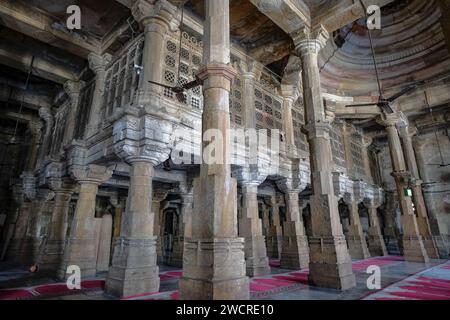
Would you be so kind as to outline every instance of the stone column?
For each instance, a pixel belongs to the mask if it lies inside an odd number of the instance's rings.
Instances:
[[[149,80],[159,83],[164,83],[163,71],[165,46],[165,37],[168,31],[176,31],[179,23],[174,17],[178,9],[166,0],[136,0],[131,8],[133,17],[144,29],[144,35],[143,68],[143,72],[140,81],[140,86],[145,98],[150,91],[159,94],[163,92],[163,88],[159,86],[148,83]]]
[[[114,209],[113,230],[113,239],[120,237],[121,228],[122,226],[123,214],[123,210],[125,206],[125,201],[117,196],[114,196],[110,198],[110,202]]]
[[[395,191],[385,191],[384,221],[384,237],[387,243],[387,249],[390,254],[401,254],[401,242],[399,229],[398,225],[396,221],[396,212],[398,201],[398,197]]]
[[[164,231],[164,226],[162,225],[163,221],[162,220],[163,210],[161,210],[161,203],[167,196],[169,190],[158,189],[154,189],[152,197],[152,212],[154,216],[154,226],[153,235],[157,237],[156,243],[157,263],[163,263],[164,257],[163,249],[164,247],[163,241]]]
[[[431,232],[428,216],[427,207],[426,209],[422,188],[422,181],[419,172],[413,145],[412,141],[412,137],[417,134],[417,129],[411,127],[404,123],[400,124],[399,132],[402,142],[404,155],[408,170],[411,174],[412,185],[411,186],[413,194],[413,200],[417,217],[417,222],[422,240],[429,257],[433,259],[439,259],[439,254]]]
[[[90,137],[96,133],[99,128],[102,119],[101,118],[102,116],[101,111],[104,99],[106,68],[113,58],[110,54],[98,55],[94,53],[90,53],[88,56],[88,60],[90,69],[96,74],[95,86],[91,105],[88,123],[85,131],[84,138],[86,139]]]
[[[254,61],[252,61],[247,63],[241,62],[239,66],[241,73],[242,85],[243,91],[242,89],[243,107],[244,105],[243,115],[245,128],[256,128],[255,98],[254,90],[256,89],[254,84],[257,79],[259,79],[261,72],[257,67],[257,63]]]
[[[379,118],[378,122],[386,128],[387,133],[393,171],[392,175],[395,179],[401,212],[401,221],[403,229],[403,248],[406,261],[423,262],[429,262],[429,258],[424,245],[422,237],[420,234],[419,227],[412,203],[412,198],[405,196],[405,189],[408,185],[408,180],[411,174],[406,170],[406,166],[399,134],[396,126],[401,118],[396,114],[383,115]]]
[[[262,223],[261,219],[259,218],[258,201],[257,197],[258,187],[258,183],[245,183],[242,187],[242,207],[241,216],[239,222],[239,236],[245,238],[245,244],[244,248],[246,263],[246,272],[248,276],[266,275],[270,273],[269,261],[267,257],[267,253],[265,241],[265,237],[263,236]]]
[[[351,124],[345,123],[343,124],[342,133],[342,139],[344,150],[346,167],[347,171],[347,174],[349,178],[354,179],[359,178],[355,175],[355,171],[353,167],[353,160],[351,152],[351,138],[354,133],[355,133],[355,129]]]
[[[39,150],[39,153],[36,168],[40,168],[44,161],[48,151],[49,151],[50,144],[52,137],[52,133],[54,122],[54,118],[52,113],[51,108],[45,107],[41,107],[39,110],[39,115],[41,119],[45,122],[45,129],[41,147]]]
[[[101,219],[99,229],[99,234],[97,235],[98,241],[98,245],[96,265],[96,272],[105,272],[109,270],[110,256],[111,251],[112,229],[112,218],[111,214],[104,214]]]
[[[374,179],[372,175],[372,173],[369,155],[369,148],[372,144],[372,139],[367,137],[363,136],[362,141],[362,152],[364,164],[364,168],[366,181],[370,184],[374,184]]]
[[[199,78],[203,80],[204,109],[202,119],[202,134],[209,129],[217,129],[223,136],[223,158],[218,160],[217,164],[202,164],[200,168],[200,177],[194,181],[194,213],[192,221],[192,231],[193,237],[185,240],[184,263],[184,272],[180,282],[180,298],[185,299],[249,299],[249,284],[246,275],[244,248],[244,239],[238,238],[237,221],[237,179],[231,178],[230,153],[230,140],[227,136],[230,127],[229,108],[229,94],[231,87],[231,82],[235,75],[235,71],[229,66],[230,54],[229,0],[218,1],[212,0],[206,0],[206,13],[204,43],[204,62],[206,67],[199,71]]]
[[[79,184],[79,189],[78,198],[71,227],[70,234],[65,249],[63,263],[58,272],[58,277],[62,279],[67,278],[68,274],[66,274],[67,266],[76,265],[80,267],[82,277],[96,276],[97,250],[96,240],[97,238],[96,231],[96,221],[95,217],[96,197],[99,185],[109,180],[112,175],[112,171],[104,167],[96,165],[90,165],[84,167],[74,168],[70,170],[73,177]]]
[[[75,185],[72,180],[65,178],[49,178],[49,187],[55,194],[52,214],[47,237],[43,245],[43,250],[39,253],[38,262],[40,270],[47,271],[56,272],[61,266],[64,251],[68,222],[68,214],[71,197],[75,189]]]
[[[272,258],[280,259],[282,250],[283,238],[283,234],[280,219],[279,206],[280,208],[279,200],[277,196],[272,196],[270,199],[272,210],[272,219],[269,230],[268,234],[267,243],[268,256]]]
[[[378,215],[378,211],[377,210],[380,205],[381,204],[373,200],[365,200],[364,203],[367,208],[369,212],[369,220],[370,224],[368,232],[369,236],[368,243],[369,247],[369,251],[372,256],[387,256],[388,254],[383,237],[381,231]]]
[[[270,207],[263,202],[261,203],[262,215],[262,233],[265,238],[266,239],[267,239],[269,230],[270,228],[270,219],[269,215],[270,215]]]
[[[158,292],[159,288],[159,269],[157,265],[156,246],[156,237],[154,234],[154,208],[152,208],[152,181],[154,174],[154,162],[146,161],[140,158],[127,160],[131,163],[130,176],[130,183],[126,208],[124,215],[120,238],[116,240],[113,256],[112,267],[111,265],[106,282],[106,292],[120,297],[151,292]]]
[[[312,220],[312,236],[309,240],[310,246],[310,270],[309,281],[313,285],[345,290],[356,286],[355,277],[352,270],[351,258],[348,251],[339,216],[337,196],[335,196],[332,176],[333,164],[330,137],[331,124],[326,121],[326,117],[321,90],[320,76],[318,64],[318,53],[325,44],[329,36],[328,32],[322,27],[312,31],[305,27],[293,35],[295,45],[302,62],[303,92],[306,120],[306,127],[311,153],[311,177],[313,192],[310,201]]]
[[[352,194],[346,193],[343,198],[344,202],[345,202],[349,209],[349,215],[350,221],[349,230],[347,236],[347,241],[350,255],[352,259],[366,259],[370,257],[370,254],[360,220],[359,211],[359,203],[363,200],[356,197]]]
[[[286,214],[286,221],[284,222],[282,247],[281,254],[281,268],[287,269],[298,270],[308,268],[309,260],[309,254],[308,241],[305,230],[302,217],[299,206],[299,190],[286,190],[285,194]]]
[[[295,101],[294,91],[294,87],[291,85],[281,85],[281,92],[283,99],[283,127],[285,132],[285,136],[286,140],[285,141],[288,146],[295,146],[295,140],[293,123],[292,114],[292,108]]]
[[[179,229],[176,236],[174,238],[172,254],[171,259],[171,265],[182,268],[183,266],[184,239],[192,237],[192,226],[193,202],[193,193],[189,194],[183,194],[181,197],[182,201],[181,208],[181,221],[179,221]]]
[[[74,137],[75,131],[77,112],[78,114],[78,108],[80,100],[80,94],[82,89],[86,84],[82,81],[75,82],[73,81],[67,81],[64,85],[64,89],[70,100],[70,109],[68,113],[68,117],[66,121],[66,127],[64,133],[63,141],[62,146],[66,146],[70,145]]]

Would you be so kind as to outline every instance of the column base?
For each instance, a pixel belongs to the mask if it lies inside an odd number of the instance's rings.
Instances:
[[[309,255],[308,240],[306,236],[284,236],[283,239],[281,257],[280,263],[280,267],[284,269],[299,270],[303,269],[308,268],[309,264]]]
[[[246,267],[244,251],[244,239],[240,238],[215,238],[213,239],[185,239],[183,275],[179,282],[180,292],[180,298],[186,300],[249,300],[249,283],[246,273]]]
[[[431,236],[422,236],[422,240],[427,254],[430,259],[439,259],[439,253],[435,242],[433,237]]]
[[[429,263],[430,261],[425,249],[422,238],[421,236],[403,236],[403,254],[406,261],[413,262],[418,262]]]
[[[267,254],[269,258],[279,259],[281,258],[282,248],[283,236],[279,236],[278,235],[274,236],[268,236],[267,239]]]
[[[369,252],[371,256],[387,256],[388,254],[384,241],[384,240],[377,227],[369,227],[368,234],[369,234],[368,241],[368,246]]]
[[[438,250],[440,260],[441,259],[449,259],[449,252],[447,248],[448,248],[446,241],[446,239],[447,237],[443,235],[439,235],[437,236],[433,236],[434,241]]]
[[[65,250],[63,260],[61,264],[60,268],[57,273],[57,277],[60,279],[65,280],[71,275],[67,273],[67,268],[72,265],[78,266],[80,269],[82,278],[91,277],[96,275],[97,249],[96,242],[96,238],[88,239],[79,239],[73,238],[68,240]]]
[[[156,246],[156,242],[157,236],[144,239],[127,239],[121,238],[117,239],[114,250],[113,261],[106,280],[105,292],[117,297],[123,297],[146,293],[158,292],[160,284],[159,273],[159,269],[157,265]]]
[[[56,273],[61,268],[61,264],[63,260],[63,256],[64,252],[65,242],[60,240],[47,240],[47,241],[43,250],[39,255],[38,260],[38,265],[40,270],[50,272],[50,271]]]
[[[348,246],[349,253],[352,259],[360,260],[361,259],[366,259],[370,257],[370,255],[365,238],[362,238],[357,230],[353,230],[357,228],[356,226],[350,226],[349,231],[347,234],[346,238]]]
[[[312,237],[309,239],[310,247],[310,253],[311,261],[309,264],[309,281],[310,285],[319,287],[330,288],[340,290],[347,290],[356,286],[356,281],[355,276],[352,270],[352,262],[347,250],[347,247],[345,237]]]
[[[387,251],[389,255],[403,255],[403,248],[399,240],[396,236],[392,235],[384,235],[384,237],[383,237],[386,247]]]
[[[245,238],[244,252],[245,252],[246,273],[248,277],[261,276],[270,274],[271,270],[269,264],[265,242],[264,236],[254,236]]]
[[[173,245],[172,254],[168,263],[168,265],[181,268],[183,267],[183,259],[184,241],[184,237],[175,237],[174,240]]]

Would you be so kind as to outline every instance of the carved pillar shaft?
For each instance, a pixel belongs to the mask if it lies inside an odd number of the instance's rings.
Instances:
[[[68,117],[66,121],[66,127],[64,133],[63,141],[62,146],[66,146],[70,145],[74,137],[75,131],[75,126],[79,125],[76,120],[77,116],[80,99],[80,95],[81,91],[85,84],[83,81],[73,82],[75,81],[67,81],[64,85],[64,89],[69,97],[70,101],[70,106],[68,114]]]
[[[286,140],[286,144],[293,146],[295,145],[295,140],[293,122],[292,113],[292,109],[294,102],[293,89],[290,85],[288,90],[285,89],[283,93],[283,126],[285,133]]]
[[[40,167],[44,160],[46,155],[49,150],[51,139],[51,134],[53,129],[54,119],[50,108],[43,107],[39,109],[39,115],[45,122],[45,130],[41,147],[39,151],[38,159],[37,163],[37,167]]]
[[[140,160],[132,161],[130,173],[130,184],[123,221],[120,238],[116,240],[113,257],[112,266],[109,271],[106,283],[106,292],[120,297],[149,292],[157,292],[159,289],[159,269],[157,265],[156,244],[156,237],[154,234],[154,220],[155,208],[152,209],[152,180],[154,173],[154,164]]]
[[[245,244],[244,248],[246,263],[247,276],[264,275],[270,273],[269,262],[267,256],[265,241],[262,230],[262,222],[259,216],[257,194],[258,184],[247,184],[242,186],[242,215],[239,224],[239,236],[245,238]]]
[[[330,136],[331,125],[326,120],[325,112],[321,90],[320,75],[318,64],[318,53],[325,43],[329,36],[328,32],[322,28],[312,31],[305,27],[294,35],[294,42],[301,59],[302,65],[303,93],[306,119],[311,155],[310,161],[311,165],[311,177],[313,193],[310,200],[312,227],[312,236],[309,240],[310,246],[310,271],[309,280],[314,285],[344,290],[354,287],[356,284],[347,247],[340,220],[338,208],[338,200],[334,193],[332,170],[333,166]]]
[[[368,243],[369,247],[369,251],[372,256],[384,256],[388,255],[387,249],[382,235],[377,210],[378,206],[374,204],[366,204],[367,209],[368,207],[370,226],[368,232],[369,236]]]
[[[85,140],[90,137],[96,133],[99,128],[102,116],[101,111],[104,100],[104,97],[106,69],[107,65],[111,62],[112,56],[108,54],[104,54],[102,57],[94,53],[90,53],[88,57],[89,65],[91,70],[93,70],[96,75],[95,84],[90,111],[88,123],[84,135]]]
[[[268,256],[272,258],[277,258],[277,259],[281,258],[282,247],[283,241],[283,235],[280,220],[279,205],[277,197],[275,196],[270,198],[272,210],[272,220],[271,224],[269,228],[267,243],[268,251]]]
[[[422,237],[425,248],[429,257],[435,259],[439,258],[439,254],[434,240],[432,236],[431,230],[429,222],[427,208],[426,209],[422,188],[422,183],[418,168],[417,162],[412,141],[412,137],[416,132],[414,129],[407,126],[400,126],[399,132],[402,142],[403,149],[408,169],[415,181],[412,185],[413,201],[415,206],[415,210],[417,214],[417,221],[420,234]]]
[[[395,114],[391,115],[383,115],[379,122],[382,125],[386,127],[393,171],[392,176],[393,175],[396,183],[397,191],[401,213],[402,213],[401,219],[403,230],[403,241],[404,255],[406,260],[411,261],[428,262],[429,258],[424,245],[422,237],[420,234],[416,216],[413,207],[411,198],[405,195],[405,188],[408,186],[405,180],[409,177],[409,173],[406,170],[406,166],[399,134],[396,126],[399,120],[398,115]]]
[[[184,264],[184,272],[180,282],[180,295],[182,299],[249,299],[248,279],[246,275],[244,248],[244,239],[237,238],[237,185],[236,180],[231,178],[230,155],[230,144],[227,135],[230,127],[229,106],[229,94],[235,71],[229,66],[230,58],[229,0],[218,1],[212,0],[206,0],[206,14],[204,39],[205,45],[204,60],[206,67],[198,73],[199,78],[203,80],[204,109],[202,119],[202,134],[209,129],[215,129],[220,131],[223,137],[223,161],[218,164],[201,164],[200,177],[194,181],[194,213],[192,223],[192,229],[193,239],[185,239]]]
[[[347,235],[347,241],[349,248],[350,256],[354,259],[366,259],[370,257],[370,254],[362,227],[359,214],[359,203],[357,200],[350,198],[346,202],[350,212],[350,220],[349,231]]]
[[[299,203],[298,191],[288,190],[285,195],[286,211],[286,219],[283,230],[284,231],[281,258],[281,268],[298,270],[307,268],[309,263],[309,249],[302,216],[300,212]]]

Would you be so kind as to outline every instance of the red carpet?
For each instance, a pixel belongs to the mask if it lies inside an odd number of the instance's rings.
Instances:
[[[0,300],[11,300],[24,299],[33,297],[32,293],[24,289],[7,289],[3,290],[0,290]]]

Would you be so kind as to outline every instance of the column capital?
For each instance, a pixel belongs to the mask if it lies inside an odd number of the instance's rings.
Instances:
[[[325,45],[330,36],[328,31],[321,25],[313,29],[309,28],[311,27],[304,26],[291,34],[296,50],[300,57],[311,53],[318,54]]]
[[[63,86],[64,90],[68,96],[69,95],[72,99],[72,96],[77,95],[79,95],[81,91],[85,84],[85,82],[83,81],[74,81],[68,80],[70,81],[66,81]]]
[[[242,60],[235,64],[235,69],[239,71],[241,74],[241,76],[255,80],[259,79],[261,77],[262,71],[257,62],[254,60],[249,61],[245,62]]]
[[[60,193],[71,194],[75,191],[76,187],[76,185],[73,180],[67,177],[62,178],[58,177],[50,177],[48,180],[48,185],[51,190],[56,193]]]
[[[113,169],[102,166],[92,164],[90,165],[71,168],[70,173],[74,180],[81,184],[95,184],[99,185],[107,181],[112,177]]]
[[[400,116],[399,115],[395,113],[391,114],[386,114],[382,113],[377,119],[377,122],[381,125],[385,127],[392,127],[397,126],[400,120]]]
[[[28,122],[28,127],[30,131],[32,136],[37,140],[35,141],[40,141],[42,136],[42,130],[44,126],[43,121],[39,118],[33,118],[32,120]]]
[[[172,31],[176,31],[178,29],[179,23],[178,19],[175,17],[178,9],[167,0],[138,0],[134,2],[131,8],[132,14],[135,20],[141,25],[145,27],[149,26],[152,23],[156,23],[161,25],[167,28]]]
[[[231,84],[231,82],[237,74],[236,70],[230,65],[226,64],[218,63],[211,63],[200,69],[197,74],[198,78],[203,81],[216,77],[226,78]],[[223,86],[218,86],[221,87]]]
[[[53,121],[53,115],[50,107],[40,107],[38,111],[39,117],[45,121],[45,122],[49,123]]]
[[[363,135],[362,138],[362,146],[365,148],[367,148],[371,146],[373,142],[373,138]]]
[[[113,59],[112,55],[105,53],[107,54],[100,55],[91,52],[88,56],[89,68],[95,72],[97,74],[100,72],[105,71],[105,70],[107,66],[112,60]]]

